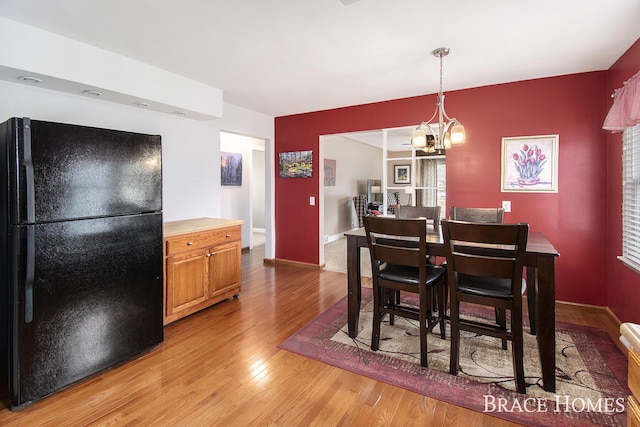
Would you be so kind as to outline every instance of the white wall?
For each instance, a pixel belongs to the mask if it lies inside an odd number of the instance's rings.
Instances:
[[[264,172],[264,156],[259,157],[263,162],[261,169],[261,175],[254,175],[253,158],[253,152],[257,150],[264,152],[264,140],[229,133],[221,132],[221,151],[225,152],[242,154],[242,186],[221,186],[220,205],[220,216],[224,218],[241,219],[245,221],[242,228],[242,248],[251,247],[251,235],[253,227],[253,213],[256,200],[254,196],[254,182],[264,184],[265,179]],[[255,207],[263,212],[262,223],[264,229],[264,186],[260,194],[263,205]]]
[[[366,194],[366,179],[382,179],[382,150],[378,148],[349,139],[339,135],[321,136],[321,142],[324,159],[336,159],[336,186],[323,186],[324,218],[324,239],[333,240],[344,232],[353,229],[352,224],[355,214],[351,198],[358,194]]]
[[[252,179],[252,209],[253,231],[260,230],[264,233],[265,227],[265,214],[264,210],[266,201],[265,197],[266,191],[264,178],[262,179],[265,175],[265,162],[264,143],[262,149],[253,148],[252,161],[252,176],[260,178],[260,179]]]
[[[220,130],[253,136],[265,140],[267,186],[271,195],[266,212],[267,233],[266,237],[265,258],[275,257],[275,244],[272,233],[274,228],[273,207],[273,146],[274,118],[229,104],[224,104],[224,119],[208,121],[200,121],[134,107],[6,81],[0,81],[0,123],[11,117],[30,117],[37,120],[53,121],[144,133],[161,135],[163,148],[163,204],[165,221],[204,217],[217,217],[221,216],[220,155]]]

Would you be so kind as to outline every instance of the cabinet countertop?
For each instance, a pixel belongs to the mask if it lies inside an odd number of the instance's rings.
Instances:
[[[627,347],[631,346],[637,351],[635,352],[640,352],[640,325],[632,323],[623,323],[620,327],[621,338],[624,338],[623,342]]]
[[[208,218],[197,218],[193,219],[166,222],[163,225],[163,235],[165,238],[184,234],[216,229],[233,226],[242,225],[245,221],[234,219]]]

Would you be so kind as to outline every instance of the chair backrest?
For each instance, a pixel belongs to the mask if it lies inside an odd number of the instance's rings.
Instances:
[[[432,220],[439,220],[441,207],[439,206],[427,206],[429,207],[421,206],[399,205],[396,214],[396,218],[405,219],[414,218],[424,218]]]
[[[433,226],[439,225],[440,218],[440,214],[441,206],[433,206],[425,207],[423,206],[397,205],[395,214],[396,218],[404,219],[411,218],[425,218],[430,221]]]
[[[449,219],[451,220],[471,222],[482,223],[504,223],[504,208],[471,208],[450,206]]]
[[[383,263],[387,263],[420,268],[422,274],[426,274],[426,258],[427,254],[426,233],[426,221],[419,219],[400,219],[385,217],[364,216],[364,225],[372,262],[372,271],[374,275],[378,272],[378,267]]]
[[[363,227],[363,218],[366,212],[368,201],[367,195],[357,195],[352,198],[355,211],[358,223],[357,226],[359,228]]]
[[[513,224],[476,223],[448,220],[442,220],[441,223],[447,261],[447,273],[451,283],[455,283],[456,277],[460,274],[511,280],[511,289],[512,295],[521,295],[522,279],[529,227],[526,223]]]

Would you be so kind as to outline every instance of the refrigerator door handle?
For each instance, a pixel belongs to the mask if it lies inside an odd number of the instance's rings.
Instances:
[[[23,120],[23,149],[24,155],[23,164],[25,169],[26,191],[26,209],[27,223],[31,224],[35,223],[35,190],[34,171],[31,146],[31,119],[26,117]]]
[[[33,289],[35,273],[35,226],[31,225],[27,226],[26,259],[26,266],[24,312],[24,320],[27,324],[32,322],[34,313],[33,308]]]

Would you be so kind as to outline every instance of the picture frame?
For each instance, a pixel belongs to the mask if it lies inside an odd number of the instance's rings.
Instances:
[[[549,135],[506,137],[502,137],[501,174],[501,192],[554,193],[558,193],[558,151],[559,135],[554,133]]]
[[[312,151],[297,151],[293,152],[283,152],[279,153],[279,160],[280,178],[311,178],[313,173],[312,158]]]
[[[220,152],[221,186],[242,186],[242,154],[238,153]]]
[[[405,164],[407,165],[394,165],[394,184],[411,184],[411,165]]]
[[[336,186],[336,159],[330,159],[324,158],[324,186]]]

